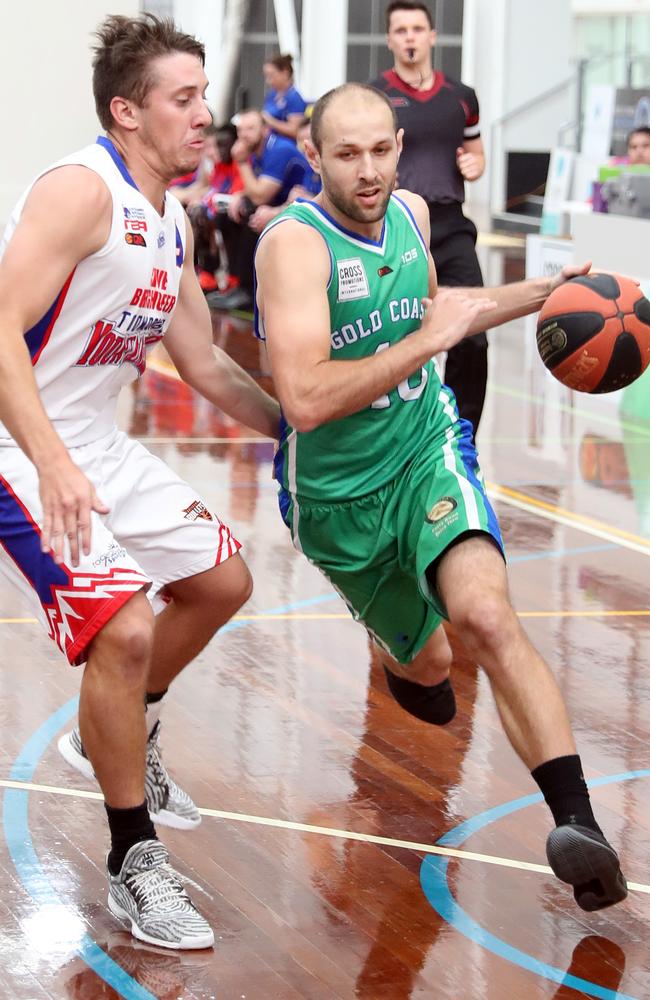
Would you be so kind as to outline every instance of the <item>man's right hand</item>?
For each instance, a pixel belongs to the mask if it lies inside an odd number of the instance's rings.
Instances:
[[[72,566],[78,566],[80,548],[86,556],[91,552],[91,513],[108,514],[109,509],[98,496],[93,485],[66,453],[39,466],[39,490],[43,511],[43,525],[41,535],[41,548],[43,552],[51,551],[56,562],[60,564],[64,557],[64,544],[66,537],[69,543]]]
[[[432,355],[452,348],[466,336],[479,316],[496,309],[498,303],[487,297],[471,297],[459,289],[444,288],[438,291],[434,299],[424,298],[425,313],[419,330],[431,340]]]

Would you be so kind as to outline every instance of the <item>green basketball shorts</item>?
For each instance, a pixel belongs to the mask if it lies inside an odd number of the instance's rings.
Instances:
[[[469,424],[461,420],[448,428],[444,439],[424,450],[404,468],[400,476],[376,492],[350,501],[331,503],[299,499],[282,492],[280,506],[296,546],[323,572],[346,602],[355,619],[363,623],[372,638],[402,664],[410,663],[447,614],[440,596],[431,588],[425,572],[464,533],[484,533],[493,539],[503,554],[503,544],[496,516],[486,495]]]

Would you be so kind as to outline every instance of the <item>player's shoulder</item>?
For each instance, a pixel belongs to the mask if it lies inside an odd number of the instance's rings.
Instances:
[[[329,253],[322,234],[313,226],[297,217],[284,213],[266,227],[259,240],[256,251],[256,267],[259,275],[269,268],[289,273],[293,273],[298,266],[298,274],[310,265],[316,269],[329,264]]]
[[[54,165],[36,179],[26,199],[26,210],[43,207],[51,214],[61,217],[64,213],[69,216],[93,218],[95,214],[110,210],[112,203],[112,195],[106,183],[96,171],[80,163],[62,162]]]
[[[469,85],[445,74],[444,81],[444,86],[448,89],[453,90],[459,97],[466,99],[472,99],[476,100],[476,91]]]
[[[390,71],[386,71],[378,77],[368,82],[368,85],[378,90],[385,92],[391,89],[391,84]]]
[[[407,189],[398,189],[393,192],[394,197],[404,204],[418,220],[426,218],[429,216],[427,203],[423,197]]]

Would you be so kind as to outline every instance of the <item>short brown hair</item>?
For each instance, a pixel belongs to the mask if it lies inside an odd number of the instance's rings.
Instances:
[[[150,67],[151,62],[159,57],[177,52],[187,53],[195,56],[205,65],[205,47],[194,37],[180,32],[171,19],[146,14],[136,18],[114,15],[107,17],[96,32],[98,43],[94,48],[93,71],[93,90],[97,115],[104,129],[109,130],[114,123],[110,107],[112,99],[117,96],[133,101],[141,108],[154,82],[154,77]]]
[[[293,58],[291,54],[278,54],[264,60],[264,65],[273,65],[278,71],[287,72],[293,77],[294,72],[293,65]]]
[[[434,29],[433,19],[430,11],[427,5],[416,0],[393,0],[388,6],[386,10],[386,31],[390,32],[390,21],[393,13],[400,10],[415,11],[422,11],[426,16],[431,30]]]
[[[323,119],[328,107],[332,100],[340,94],[355,91],[371,95],[386,105],[390,112],[396,134],[399,126],[395,109],[386,94],[370,85],[358,83],[346,83],[329,91],[319,98],[314,105],[311,117],[311,141],[320,154],[322,150]]]

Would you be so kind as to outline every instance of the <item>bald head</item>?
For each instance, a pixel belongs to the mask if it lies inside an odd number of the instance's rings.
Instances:
[[[398,128],[397,117],[394,108],[385,94],[378,90],[368,85],[356,83],[347,83],[325,93],[314,106],[311,118],[311,139],[318,152],[322,154],[323,138],[333,120],[337,118],[337,111],[358,109],[361,113],[365,106],[371,105],[384,107],[393,132],[397,134]]]

